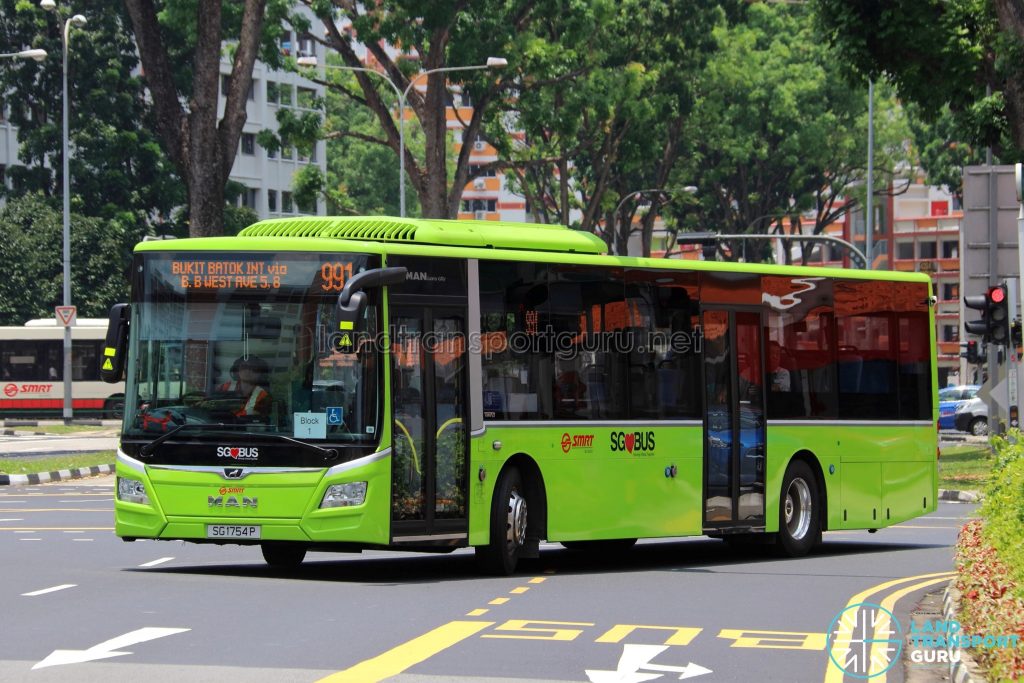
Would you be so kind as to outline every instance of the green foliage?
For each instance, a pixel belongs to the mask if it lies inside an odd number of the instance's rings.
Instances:
[[[30,319],[52,317],[55,306],[62,303],[63,264],[62,260],[63,224],[62,213],[38,192],[9,200],[0,211],[0,266],[6,275],[0,282],[0,324],[19,325]],[[132,248],[141,238],[134,223],[72,214],[70,222],[72,299],[81,317],[105,317],[113,303],[127,300],[128,288],[127,272]]]
[[[144,224],[153,215],[167,216],[172,207],[184,200],[183,192],[153,133],[154,125],[139,76],[133,73],[139,63],[120,0],[96,0],[82,10],[89,23],[83,29],[72,28],[68,61],[68,78],[70,113],[69,128],[72,151],[70,162],[72,194],[76,197],[76,213]],[[0,60],[0,91],[11,106],[10,119],[18,128],[19,158],[24,164],[6,169],[14,190],[6,192],[9,197],[40,191],[49,196],[61,196],[62,105],[61,31],[64,19],[40,8],[36,2],[0,0],[0,44],[44,48],[49,55],[44,62]]]
[[[741,22],[717,28],[714,34],[718,47],[697,82],[697,98],[684,138],[689,146],[677,171],[687,184],[697,184],[706,228],[735,233],[764,232],[772,224],[811,210],[816,212],[815,234],[857,204],[853,201],[841,206],[834,201],[841,194],[856,199],[854,188],[863,183],[867,154],[867,94],[864,89],[852,88],[840,77],[840,56],[821,43],[805,6],[750,4]],[[887,188],[898,165],[908,161],[903,144],[910,134],[900,108],[882,87],[876,93],[876,188]]]
[[[991,440],[995,455],[990,481],[984,491],[984,501],[979,512],[985,520],[985,537],[996,549],[1002,559],[1010,568],[1013,577],[1018,586],[1018,595],[1024,599],[1024,433],[1013,428],[1004,436],[994,435]]]
[[[886,79],[894,84],[901,99],[918,104],[924,117],[932,121],[950,113],[971,136],[968,141],[978,147],[990,146],[1011,150],[1014,143],[1007,138],[1008,122],[1001,92],[1008,78],[1019,79],[1024,75],[1024,62],[1020,58],[1021,40],[1001,32],[993,4],[987,0],[894,0],[883,3],[850,2],[846,0],[813,0],[818,19],[829,41],[843,57],[842,65],[850,82],[863,82],[864,78]],[[989,97],[985,87],[992,87],[995,95]]]

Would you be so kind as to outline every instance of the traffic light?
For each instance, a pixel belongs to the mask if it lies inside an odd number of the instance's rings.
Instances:
[[[971,340],[966,342],[966,347],[963,355],[969,364],[977,364],[983,361],[982,360],[979,354],[978,341]]]
[[[989,288],[984,295],[964,296],[964,303],[966,307],[981,311],[982,319],[965,322],[965,328],[968,334],[981,336],[983,342],[1004,346],[1008,344],[1010,339],[1009,316],[1007,290],[1005,284],[1000,284]]]

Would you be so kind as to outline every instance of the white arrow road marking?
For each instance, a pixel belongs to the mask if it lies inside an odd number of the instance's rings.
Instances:
[[[645,673],[640,670],[679,673],[679,680],[691,678],[713,671],[692,662],[683,667],[653,664],[651,660],[669,648],[669,646],[643,645],[626,644],[615,671],[599,670],[585,670],[591,683],[640,683],[660,678],[663,673]]]
[[[69,588],[76,587],[76,584],[64,584],[60,585],[22,594],[21,596],[32,597],[58,591]]]
[[[192,630],[187,628],[172,628],[146,627],[122,635],[93,646],[86,650],[56,650],[31,668],[36,669],[54,666],[86,662],[101,659],[132,654],[131,652],[115,651],[119,648],[126,647],[151,640]]]

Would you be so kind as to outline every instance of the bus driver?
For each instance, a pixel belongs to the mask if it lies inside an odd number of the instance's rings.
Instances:
[[[266,388],[268,383],[269,367],[265,361],[257,356],[239,357],[231,367],[231,373],[232,380],[224,383],[217,389],[221,392],[235,394],[241,401],[239,407],[232,411],[236,417],[257,417],[265,421],[270,415],[272,402],[271,397]]]

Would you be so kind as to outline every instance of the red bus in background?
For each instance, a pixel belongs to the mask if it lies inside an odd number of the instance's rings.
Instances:
[[[10,417],[25,417],[62,416],[64,403],[63,352],[64,327],[57,325],[55,319],[30,320],[23,326],[0,326],[0,415]],[[100,360],[108,321],[104,319],[79,318],[72,328],[72,407],[76,416],[122,418],[124,402],[124,383],[106,384],[99,379]]]

